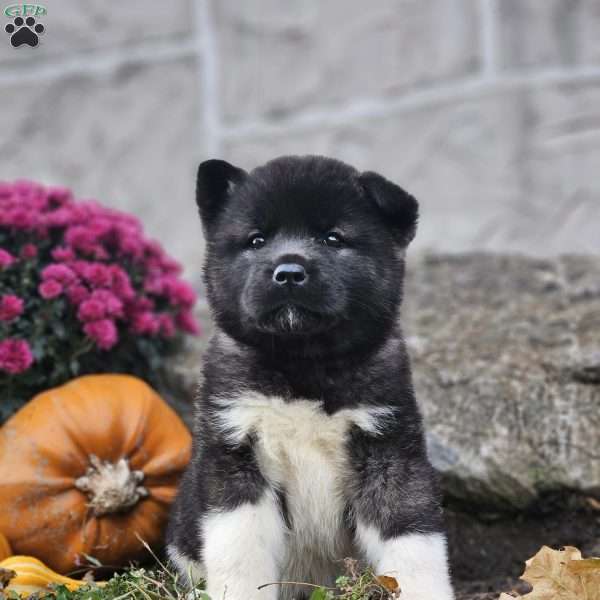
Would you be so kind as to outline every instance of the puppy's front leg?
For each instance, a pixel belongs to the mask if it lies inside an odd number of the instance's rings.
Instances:
[[[362,432],[355,435],[352,446],[356,476],[352,507],[355,520],[356,544],[377,574],[395,577],[400,584],[402,600],[452,600],[454,597],[450,581],[442,516],[435,474],[427,459],[423,440],[415,435],[412,439],[392,421],[388,431],[379,435]]]
[[[376,573],[395,577],[400,584],[402,600],[453,600],[453,594],[449,579],[447,561],[445,536],[440,533],[423,534],[419,533],[409,533],[385,539],[377,527],[359,522],[357,524],[357,540]]]
[[[270,490],[265,490],[261,498],[255,503],[246,502],[233,509],[225,511],[212,511],[203,516],[202,529],[204,544],[203,556],[207,582],[207,592],[212,600],[277,600],[279,586],[269,586],[261,590],[256,589],[261,585],[279,580],[279,563],[284,551],[284,525],[275,496]]]

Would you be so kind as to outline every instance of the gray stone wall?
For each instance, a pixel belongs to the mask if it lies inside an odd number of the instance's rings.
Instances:
[[[600,250],[600,0],[590,0],[301,0],[188,0],[108,2],[97,0],[47,0],[46,31],[38,48],[12,48],[3,30],[0,50],[0,179],[29,178],[71,186],[80,197],[92,197],[140,215],[150,232],[186,265],[189,274],[197,282],[203,243],[193,204],[194,168],[201,159],[219,156],[249,168],[281,153],[320,153],[337,156],[363,169],[376,169],[405,186],[421,200],[422,220],[414,251],[490,249],[547,255]]]

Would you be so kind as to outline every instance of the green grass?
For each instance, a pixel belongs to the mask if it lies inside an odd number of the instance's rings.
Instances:
[[[184,600],[188,598],[187,589],[179,579],[176,573],[162,566],[158,565],[152,568],[144,568],[132,567],[120,574],[116,574],[101,587],[92,582],[81,587],[74,591],[70,591],[63,585],[50,584],[46,590],[29,596],[30,600],[41,598],[48,600]],[[196,600],[208,600],[208,596],[201,590],[203,582],[199,582],[194,591]],[[9,600],[21,600],[14,591],[0,592],[0,599],[5,598]]]
[[[74,591],[70,591],[63,585],[52,584],[45,590],[29,596],[29,600],[116,600],[211,600],[203,590],[204,582],[198,582],[191,593],[176,571],[157,560],[157,564],[150,568],[132,567],[114,576],[101,586],[91,582]],[[360,571],[356,562],[347,558],[345,562],[346,574],[337,579],[335,588],[318,587],[313,584],[302,584],[311,592],[310,600],[391,600],[398,597],[386,590],[370,570]],[[0,590],[0,600],[23,600],[13,591],[4,591]]]

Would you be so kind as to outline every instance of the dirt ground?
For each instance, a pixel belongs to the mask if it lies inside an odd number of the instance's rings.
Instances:
[[[515,590],[522,594],[530,590],[529,586],[518,579],[524,569],[524,562],[536,553],[544,545],[557,548],[569,545],[579,548],[585,556],[600,556],[600,512],[586,498],[572,497],[548,497],[541,506],[533,507],[529,512],[510,515],[469,513],[456,507],[446,507],[446,516],[449,538],[450,559],[458,600],[496,600],[501,592]]]
[[[475,582],[459,582],[455,585],[456,595],[456,600],[497,600],[501,592],[508,592],[515,591],[523,595],[532,589],[524,582],[513,579],[506,579],[502,580],[498,580]]]

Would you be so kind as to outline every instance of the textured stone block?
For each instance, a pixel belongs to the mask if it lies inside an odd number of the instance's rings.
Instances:
[[[201,229],[196,214],[194,199],[195,166],[202,157],[202,146],[199,137],[199,100],[197,96],[196,65],[192,59],[152,65],[132,65],[116,70],[9,86],[2,90],[3,109],[0,113],[0,161],[3,179],[29,178],[72,187],[78,197],[93,198],[119,209],[130,211],[143,219],[149,233],[161,241],[171,253],[188,265],[190,273],[197,273],[202,253]]]
[[[359,168],[377,170],[415,194],[421,205],[421,219],[414,249],[432,248],[457,251],[475,247],[490,247],[501,245],[503,230],[508,229],[511,206],[520,199],[520,181],[514,170],[518,167],[522,104],[522,96],[506,94],[498,96],[485,95],[453,103],[445,103],[380,118],[364,119],[347,126],[317,128],[310,132],[282,134],[277,136],[228,142],[224,155],[248,168],[283,153],[311,153],[331,155],[349,162]]]
[[[95,0],[82,2],[75,0],[54,0],[50,2],[41,2],[47,9],[47,14],[37,19],[44,24],[46,30],[40,37],[40,44],[34,48],[24,45],[14,49],[6,38],[0,45],[0,62],[37,62],[55,58],[75,58],[85,56],[89,51],[103,49],[112,51],[120,49],[126,52],[127,48],[144,41],[155,40],[161,38],[181,38],[189,35],[193,28],[191,0],[169,0],[165,2],[151,2],[144,0],[132,0],[125,2],[111,3]],[[5,24],[10,22],[9,18],[1,14],[2,36],[8,38],[4,31]],[[6,2],[1,8],[10,3]]]
[[[535,255],[550,255],[567,252],[599,252],[600,192],[600,136],[595,125],[600,121],[600,77],[597,82],[575,83],[527,89],[515,88],[499,94],[481,93],[465,99],[425,107],[379,118],[363,119],[352,124],[318,128],[307,131],[231,140],[226,145],[226,156],[248,168],[280,154],[312,153],[336,156],[362,169],[378,170],[416,195],[421,204],[421,221],[413,248],[458,251],[481,249],[531,253]]]
[[[499,53],[499,61],[502,68],[541,67],[552,67],[579,64],[597,65],[600,60],[600,3],[596,0],[499,0],[496,4]]]
[[[479,67],[478,10],[475,0],[384,0],[366,5],[360,0],[316,1],[283,3],[272,0],[223,0],[214,4],[220,49],[222,110],[228,122],[259,116],[279,117],[290,112],[333,103],[345,103],[371,97],[403,93],[417,86],[427,85],[472,73]]]
[[[528,96],[523,154],[520,165],[522,172],[522,199],[515,209],[513,235],[515,239],[529,242],[522,245],[523,249],[550,255],[560,252],[600,252],[600,75],[597,80],[580,83],[574,82],[534,89]]]

